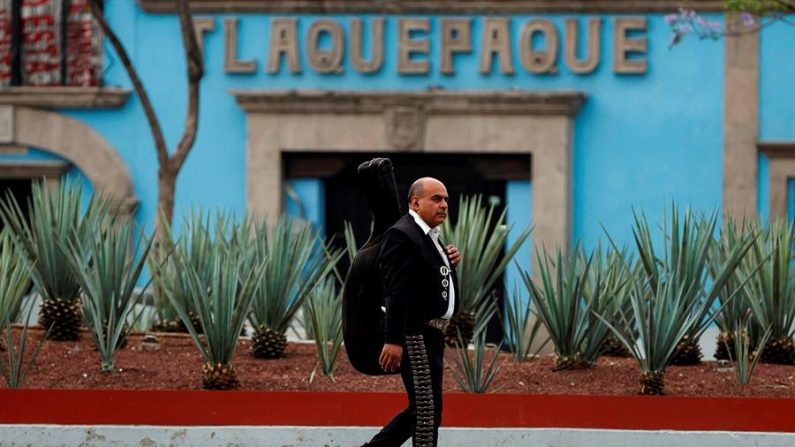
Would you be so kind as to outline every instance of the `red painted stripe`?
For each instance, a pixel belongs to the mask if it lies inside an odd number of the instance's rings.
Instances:
[[[83,390],[0,390],[0,424],[145,425],[193,426],[224,425],[380,426],[386,422],[406,404],[405,395],[395,393],[228,392],[190,391]],[[650,397],[632,396],[566,396],[499,394],[478,395],[449,393],[445,396],[444,427],[568,428],[658,430],[700,430],[768,432],[795,432],[795,421],[792,417],[795,400],[785,399]]]

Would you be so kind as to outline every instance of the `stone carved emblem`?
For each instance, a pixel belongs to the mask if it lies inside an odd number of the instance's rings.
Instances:
[[[386,122],[387,142],[396,149],[403,150],[421,150],[424,145],[425,123],[425,116],[423,111],[419,107],[400,106],[387,109],[385,114]]]

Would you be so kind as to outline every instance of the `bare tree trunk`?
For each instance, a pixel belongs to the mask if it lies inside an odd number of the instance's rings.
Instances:
[[[158,171],[158,206],[159,212],[156,218],[156,225],[155,234],[161,237],[165,235],[163,229],[170,225],[173,220],[173,215],[175,191],[177,173],[170,171],[168,166],[161,166]]]
[[[183,134],[173,154],[169,155],[160,125],[151,102],[142,82],[123,45],[105,20],[98,0],[89,0],[91,11],[103,32],[119,56],[126,71],[140,100],[154,139],[158,162],[158,210],[155,220],[155,235],[158,240],[163,237],[163,228],[173,222],[174,201],[177,177],[195,141],[198,125],[200,82],[204,72],[202,57],[200,53],[192,19],[189,10],[188,0],[176,0],[181,32],[186,58],[188,85],[188,107]]]

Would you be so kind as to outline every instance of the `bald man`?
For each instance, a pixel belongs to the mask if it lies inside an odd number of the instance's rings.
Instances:
[[[437,446],[438,430],[441,422],[444,333],[450,319],[458,309],[456,266],[461,258],[456,246],[443,244],[439,239],[439,226],[447,219],[449,198],[445,185],[438,180],[427,177],[416,180],[410,188],[408,195],[409,212],[388,229],[382,244],[380,261],[383,278],[386,313],[384,327],[385,342],[379,361],[382,368],[389,372],[399,370],[408,395],[409,405],[392,419],[366,446],[400,446],[411,437],[414,447]]]

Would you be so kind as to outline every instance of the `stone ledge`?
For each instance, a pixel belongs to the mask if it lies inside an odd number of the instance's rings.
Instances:
[[[0,158],[0,178],[11,179],[41,178],[56,179],[61,178],[71,166],[70,163],[58,161],[15,162],[3,161]]]
[[[43,87],[21,86],[0,88],[0,105],[30,106],[48,108],[119,108],[125,104],[130,95],[130,91],[117,87],[75,87],[63,86]]]
[[[281,113],[311,114],[382,113],[391,107],[400,106],[417,107],[428,113],[438,115],[559,115],[572,116],[576,114],[586,97],[584,93],[574,91],[542,92],[499,91],[489,92],[448,91],[402,92],[391,91],[377,92],[327,91],[309,90],[305,91],[240,90],[231,92],[237,102],[247,113]]]
[[[504,0],[380,0],[297,0],[275,1],[249,0],[190,0],[191,10],[195,13],[379,13],[387,14],[418,13],[496,14],[533,13],[674,13],[685,3],[681,1],[661,0]],[[173,13],[175,8],[174,0],[139,0],[143,10],[150,13]],[[718,0],[690,0],[685,6],[702,12],[723,11],[722,2]]]
[[[782,141],[778,142],[761,142],[757,144],[759,152],[765,155],[769,158],[795,158],[795,141]]]

